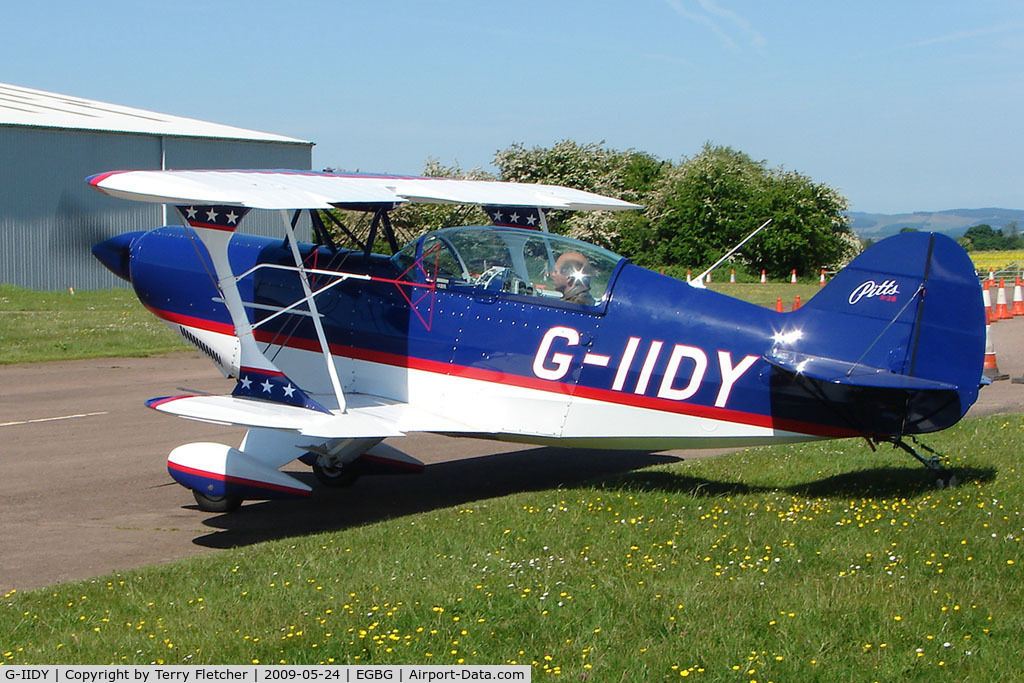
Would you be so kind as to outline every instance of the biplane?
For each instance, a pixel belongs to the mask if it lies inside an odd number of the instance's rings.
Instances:
[[[177,206],[182,223],[122,234],[95,245],[93,252],[111,271],[130,282],[142,303],[236,382],[228,395],[171,395],[148,400],[151,409],[187,418],[248,428],[242,444],[190,443],[174,449],[167,459],[170,476],[191,490],[203,511],[231,511],[243,501],[310,496],[312,487],[279,469],[298,458],[326,485],[346,485],[364,473],[421,470],[423,465],[391,444],[412,431],[570,447],[647,450],[757,445],[845,437],[891,442],[945,477],[941,462],[920,456],[906,439],[955,424],[978,397],[986,331],[979,284],[965,251],[944,235],[918,232],[895,235],[865,250],[802,308],[782,314],[649,271],[608,250],[547,231],[547,211],[637,210],[624,201],[564,187],[504,182],[278,171],[116,171],[90,177],[88,183],[110,196]],[[445,228],[425,233],[403,247],[397,243],[388,213],[405,202],[476,205],[484,208],[494,224]],[[365,211],[372,217],[368,240],[357,250],[298,241],[295,226],[301,211],[309,211],[313,232],[324,233],[320,212],[333,209]],[[251,211],[278,211],[283,240],[237,232]],[[391,242],[391,256],[372,252],[378,233]]]

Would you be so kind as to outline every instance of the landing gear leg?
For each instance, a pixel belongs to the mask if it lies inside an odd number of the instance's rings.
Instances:
[[[361,439],[351,439],[335,440],[317,447],[311,446],[305,446],[308,450],[299,460],[311,466],[316,477],[322,484],[332,487],[347,487],[355,483],[359,476],[350,465],[382,440],[381,438]]]
[[[358,478],[358,475],[350,473],[344,466],[338,465],[336,459],[323,455],[317,455],[312,467],[314,474],[319,481],[327,486],[334,487],[345,487],[352,486]]]
[[[941,488],[958,486],[959,482],[956,476],[945,467],[938,453],[924,444],[919,442],[911,436],[914,445],[919,446],[931,453],[932,457],[926,458],[917,452],[914,447],[907,443],[901,438],[892,438],[893,447],[898,447],[908,453],[937,475],[936,487]]]

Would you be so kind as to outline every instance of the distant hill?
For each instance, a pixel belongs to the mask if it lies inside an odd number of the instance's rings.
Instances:
[[[924,231],[940,232],[955,238],[962,236],[966,229],[981,224],[987,224],[999,230],[1012,222],[1017,222],[1020,228],[1024,230],[1024,210],[993,208],[981,208],[979,209],[957,209],[933,212],[917,212],[906,214],[886,214],[859,212],[849,212],[852,230],[862,238],[871,238],[876,240],[899,232],[901,228],[909,227]]]

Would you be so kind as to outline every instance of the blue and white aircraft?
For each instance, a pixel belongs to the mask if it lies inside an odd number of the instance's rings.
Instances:
[[[240,446],[193,442],[171,451],[168,469],[206,511],[230,511],[246,500],[309,496],[311,487],[278,469],[298,457],[327,485],[345,484],[382,466],[422,468],[416,460],[382,441],[416,431],[571,447],[650,450],[755,445],[855,436],[899,446],[948,479],[937,458],[923,459],[904,439],[954,425],[978,397],[986,330],[979,284],[969,258],[955,242],[939,234],[915,232],[890,237],[862,253],[800,310],[779,313],[642,269],[608,250],[546,232],[545,210],[626,210],[640,208],[619,200],[563,187],[499,182],[278,171],[117,171],[91,177],[87,181],[106,195],[176,205],[185,224],[123,234],[96,245],[92,251],[109,269],[131,283],[143,304],[237,382],[231,395],[170,396],[148,400],[150,408],[187,418],[249,428]],[[395,243],[387,211],[406,202],[467,204],[484,206],[496,224],[431,231],[387,257],[370,252],[377,231]],[[335,207],[373,212],[371,238],[361,251],[298,242],[293,231],[298,210],[310,210],[314,229],[321,227],[317,211]],[[285,241],[235,233],[250,210],[279,210]]]

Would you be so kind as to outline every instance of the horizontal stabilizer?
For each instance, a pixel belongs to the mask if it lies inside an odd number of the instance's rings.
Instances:
[[[149,399],[146,405],[159,411],[210,423],[295,431],[307,436],[327,438],[383,438],[404,435],[394,422],[356,410],[338,414],[320,412],[300,407],[234,396],[218,395],[188,395]]]
[[[775,351],[764,356],[764,360],[776,367],[796,375],[800,375],[831,384],[859,387],[864,387],[910,391],[935,390],[957,390],[953,384],[895,373],[887,370],[841,360],[787,351]]]

